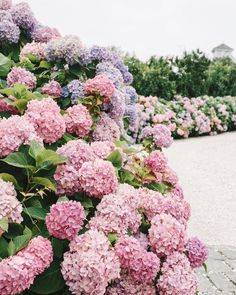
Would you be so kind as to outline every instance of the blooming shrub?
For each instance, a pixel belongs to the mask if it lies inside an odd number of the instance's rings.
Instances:
[[[190,217],[190,205],[185,199],[176,174],[171,168],[161,148],[170,146],[173,140],[171,134],[179,126],[174,113],[155,98],[138,98],[135,89],[131,86],[132,76],[119,55],[110,49],[97,46],[86,48],[77,36],[63,36],[55,29],[39,24],[27,3],[12,4],[9,0],[0,0],[0,76],[1,80],[0,87],[0,295],[32,294],[137,295],[151,295],[162,294],[191,295],[197,291],[197,281],[192,269],[202,265],[208,256],[206,246],[196,238],[187,240],[187,224]],[[228,115],[229,109],[222,104],[216,107],[223,117],[215,116],[212,121],[215,127],[222,124],[218,122]],[[209,130],[203,123],[208,121],[198,110],[195,114],[202,130]],[[131,145],[129,135],[140,141],[140,145]],[[157,113],[154,105],[158,105],[161,113]]]
[[[136,119],[133,125],[129,127],[128,131],[135,141],[140,142],[147,133],[151,135],[153,129],[160,124],[166,125],[171,132],[173,137],[178,138],[186,138],[191,136],[212,135],[226,131],[235,130],[236,126],[236,101],[235,97],[228,96],[226,97],[212,97],[206,96],[191,98],[177,96],[171,101],[160,100],[156,97],[145,97],[141,96],[135,106],[135,113]]]

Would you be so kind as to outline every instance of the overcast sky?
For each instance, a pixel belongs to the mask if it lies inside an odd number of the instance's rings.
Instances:
[[[37,17],[42,23],[58,28],[62,34],[77,34],[85,44],[89,46],[94,44],[106,46],[114,45],[125,51],[136,54],[140,59],[146,59],[152,55],[172,55],[181,54],[184,50],[188,51],[194,49],[199,48],[209,54],[212,48],[223,42],[231,47],[236,49],[236,0],[25,0],[30,4]]]

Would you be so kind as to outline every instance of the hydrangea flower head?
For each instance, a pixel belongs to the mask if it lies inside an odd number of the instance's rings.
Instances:
[[[22,84],[24,85],[31,90],[35,88],[37,80],[34,74],[28,71],[23,68],[19,67],[14,67],[9,73],[7,77],[7,81],[8,87],[14,87],[15,84]]]
[[[54,204],[50,207],[50,211],[46,218],[46,225],[49,232],[52,236],[61,239],[65,239],[72,240],[78,233],[82,227],[84,221],[86,217],[82,206],[80,202],[72,201],[68,201],[66,202],[59,202]]]
[[[187,255],[190,262],[190,265],[194,268],[201,267],[208,257],[208,250],[206,245],[196,237],[195,237],[188,239],[186,246]]]

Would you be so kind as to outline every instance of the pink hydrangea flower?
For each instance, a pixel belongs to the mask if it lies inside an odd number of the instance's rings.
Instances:
[[[78,233],[82,227],[84,221],[86,217],[84,210],[80,202],[72,201],[65,202],[60,202],[52,205],[48,214],[46,218],[46,225],[49,232],[52,236],[61,239],[65,239],[72,240]]]
[[[67,132],[74,134],[75,134],[81,138],[85,137],[90,131],[92,126],[93,122],[92,118],[88,110],[84,105],[78,104],[68,108],[64,117]]]
[[[33,41],[32,43],[27,43],[21,50],[20,55],[20,59],[21,61],[28,57],[30,55],[32,55],[36,57],[41,60],[46,58],[45,57],[44,51],[45,49],[45,44],[43,43],[38,43]]]
[[[196,274],[192,270],[189,263],[187,257],[183,254],[176,252],[175,251],[172,255],[168,256],[166,261],[165,261],[161,270],[162,274],[159,279],[157,285],[158,290],[160,295],[165,295],[169,294],[170,295],[174,294],[189,295],[194,295],[197,290],[198,285],[197,280]]]
[[[19,113],[18,109],[12,105],[7,103],[5,100],[0,100],[0,112],[9,112],[13,115],[15,115]],[[1,99],[1,94],[0,97]]]
[[[105,295],[156,295],[156,289],[154,285],[142,283],[138,283],[132,279],[129,275],[125,274],[122,274],[120,279],[115,280],[113,284],[107,288]]]
[[[22,84],[24,85],[31,90],[35,88],[36,87],[36,83],[37,81],[35,75],[23,68],[19,67],[13,67],[13,69],[8,73],[7,78],[7,83],[8,87],[14,87],[15,84]]]
[[[157,150],[155,150],[146,158],[144,162],[145,164],[151,171],[156,172],[164,172],[167,166],[167,161],[168,161],[165,155],[161,152]]]
[[[101,113],[101,118],[97,123],[95,131],[94,131],[92,136],[94,141],[109,141],[113,142],[119,139],[121,134],[120,129],[116,122],[112,119],[105,113]]]
[[[18,294],[22,293],[24,290],[28,289],[33,282],[36,276],[42,273],[49,266],[53,259],[53,254],[52,247],[50,241],[40,236],[31,240],[28,246],[19,252],[15,255],[1,261],[0,264],[0,295]]]
[[[42,88],[42,92],[45,94],[50,95],[48,96],[59,97],[62,95],[62,89],[61,84],[56,81],[53,80],[43,86]]]
[[[173,140],[170,129],[164,125],[160,124],[158,124],[153,127],[145,127],[142,132],[142,138],[151,137],[153,137],[153,139],[155,143],[158,147],[163,147],[167,148],[168,147],[172,144]]]
[[[98,295],[105,294],[109,282],[120,277],[120,265],[119,260],[112,249],[108,240],[105,235],[101,232],[89,230],[84,234],[76,237],[74,241],[71,242],[70,247],[70,251],[64,254],[64,260],[62,263],[62,274],[70,291],[74,294],[78,294],[91,295],[91,294]]]
[[[151,221],[151,227],[149,230],[149,240],[152,247],[155,252],[159,257],[171,255],[175,251],[183,251],[186,240],[185,226],[179,222],[174,218],[171,215],[163,213],[155,216]]]
[[[89,195],[97,198],[101,198],[105,195],[114,192],[117,188],[118,182],[113,165],[109,162],[101,159],[97,159],[94,161],[87,162],[82,165],[79,171],[79,178],[82,189]]]
[[[176,185],[178,181],[178,177],[175,171],[169,167],[167,167],[163,175],[163,181],[167,182],[174,186]]]
[[[78,171],[82,166],[82,164],[86,162],[95,160],[96,156],[91,148],[88,144],[81,140],[72,140],[67,143],[61,147],[57,149],[57,153],[67,158],[67,164],[71,165],[72,166]]]
[[[3,157],[8,155],[18,150],[19,147],[23,144],[30,144],[31,140],[35,140],[41,144],[42,144],[42,140],[37,134],[35,130],[33,125],[23,116],[13,115],[15,116],[12,116],[7,119],[2,119],[0,122],[0,157]]]
[[[91,149],[96,156],[101,159],[106,159],[112,151],[116,148],[114,143],[109,141],[94,141],[96,142],[92,142],[90,146],[91,146]]]
[[[86,94],[91,95],[95,94],[99,95],[103,97],[105,101],[110,101],[110,100],[113,95],[115,91],[115,87],[111,80],[105,75],[104,75],[101,74],[96,76],[92,79],[88,79],[84,84],[84,90]]]
[[[57,29],[46,26],[40,26],[35,29],[34,30],[31,34],[31,35],[33,39],[34,40],[38,42],[43,42],[47,43],[48,42],[52,39],[56,38],[61,37],[61,36]]]
[[[208,250],[206,245],[196,237],[195,237],[188,239],[186,246],[187,255],[190,262],[190,265],[194,268],[200,267],[204,264],[208,257]]]
[[[12,0],[0,0],[0,10],[9,10],[11,8],[12,4]]]
[[[116,254],[119,258],[122,266],[126,268],[128,272],[133,279],[138,282],[151,283],[155,278],[160,269],[160,261],[158,257],[154,253],[146,251],[140,244],[138,240],[133,237],[123,236],[118,241],[116,244],[115,249]]]
[[[58,166],[57,167],[57,168],[54,175],[54,178],[57,184],[57,189],[56,194],[59,195],[65,195],[63,194],[69,195],[69,196],[81,191],[81,186],[80,184],[78,172],[72,165],[68,164],[63,164]]]
[[[24,220],[23,219],[21,215],[22,210],[22,206],[20,202],[19,202],[17,198],[17,194],[13,185],[11,182],[7,182],[3,181],[0,177],[0,220],[3,218],[8,218],[9,223],[20,223]]]
[[[90,228],[95,229],[101,230],[107,234],[112,233],[116,233],[119,235],[124,235],[129,230],[134,233],[137,231],[141,223],[141,216],[138,212],[137,209],[132,207],[133,203],[132,204],[128,195],[129,194],[123,195],[118,192],[117,193],[104,196],[99,204],[96,209],[95,216],[90,220],[89,224]]]
[[[41,100],[32,100],[28,103],[26,112],[25,113],[26,118],[33,124],[37,132],[42,139],[47,143],[53,143],[62,137],[65,132],[65,123],[63,117],[60,113],[60,108],[55,101],[51,98],[45,98]]]

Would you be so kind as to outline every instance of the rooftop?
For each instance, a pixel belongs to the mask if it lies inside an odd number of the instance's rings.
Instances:
[[[213,54],[215,51],[222,50],[232,52],[234,49],[223,43],[218,46],[213,48],[212,50]]]

